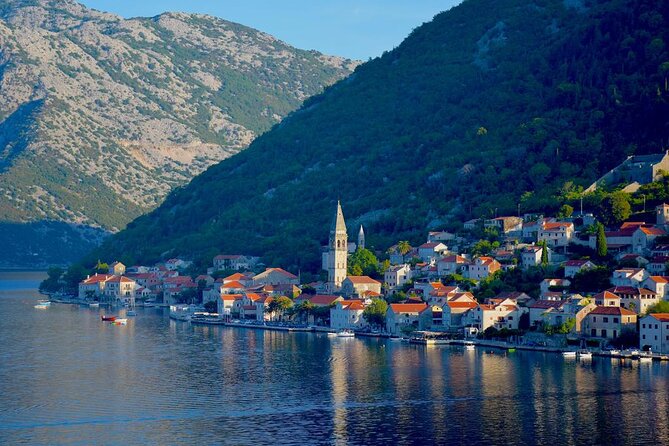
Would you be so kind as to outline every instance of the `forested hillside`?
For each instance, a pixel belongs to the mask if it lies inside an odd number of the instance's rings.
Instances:
[[[460,5],[416,29],[399,47],[357,68],[354,74],[305,102],[301,108],[254,142],[249,149],[222,162],[195,178],[189,185],[173,192],[157,210],[132,222],[125,231],[111,238],[91,258],[123,258],[128,261],[148,261],[179,254],[205,259],[220,251],[265,255],[266,260],[291,269],[318,269],[320,244],[327,239],[329,222],[337,199],[341,199],[349,227],[365,222],[370,246],[385,247],[397,239],[422,240],[426,229],[453,227],[470,218],[558,208],[569,195],[633,153],[654,153],[665,149],[669,142],[669,49],[669,3],[646,0],[583,1],[541,0],[466,0]]]

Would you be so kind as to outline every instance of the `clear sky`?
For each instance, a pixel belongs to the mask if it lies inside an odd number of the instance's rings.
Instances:
[[[303,49],[313,49],[329,54],[364,60],[396,47],[414,28],[429,20],[438,13],[458,4],[462,0],[236,0],[80,0],[84,5],[103,11],[115,13],[127,18],[141,16],[154,16],[167,11],[179,11],[205,13],[255,28],[268,33],[296,47]]]

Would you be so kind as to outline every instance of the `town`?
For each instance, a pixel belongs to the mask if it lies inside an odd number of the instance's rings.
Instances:
[[[387,259],[381,263],[365,246],[365,229],[360,226],[356,242],[350,242],[342,208],[338,202],[330,230],[328,246],[323,248],[322,265],[328,280],[300,284],[300,277],[277,267],[264,267],[257,256],[221,254],[213,258],[206,274],[188,275],[189,261],[173,258],[157,265],[127,267],[119,262],[104,266],[108,270],[88,277],[79,284],[79,300],[123,305],[170,306],[175,318],[192,319],[194,307],[202,309],[208,320],[271,327],[306,327],[398,337],[418,336],[424,339],[474,338],[521,341],[528,345],[564,348],[569,344],[613,350],[631,348],[661,354],[669,354],[669,285],[669,276],[665,276],[669,255],[669,243],[665,244],[669,222],[669,204],[658,205],[655,222],[627,222],[608,232],[589,214],[580,213],[555,217],[528,215],[523,217],[507,216],[467,221],[461,234],[430,231],[424,244],[414,247],[403,240],[386,250]],[[618,266],[606,278],[597,257],[579,257],[583,247]],[[507,275],[512,287],[500,279]]]

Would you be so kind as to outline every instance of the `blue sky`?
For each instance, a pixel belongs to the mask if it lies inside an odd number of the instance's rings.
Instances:
[[[246,25],[271,34],[298,48],[313,49],[329,54],[364,60],[376,56],[396,46],[416,27],[432,18],[436,14],[457,4],[460,0],[270,0],[240,0],[236,1],[208,0],[80,0],[83,4],[99,10],[116,13],[124,17],[154,16],[166,11],[180,11],[206,13]]]

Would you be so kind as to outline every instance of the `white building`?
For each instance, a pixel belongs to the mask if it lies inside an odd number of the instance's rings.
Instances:
[[[406,264],[396,265],[390,267],[384,274],[384,281],[389,290],[393,291],[411,280],[412,276],[412,271],[410,265]]]
[[[331,328],[338,330],[346,329],[353,330],[361,329],[367,326],[367,322],[363,316],[364,310],[364,303],[360,300],[341,300],[336,302],[335,306],[330,309],[330,324]]]
[[[639,330],[640,348],[650,347],[653,353],[669,354],[669,313],[654,313],[641,318],[639,322]]]

